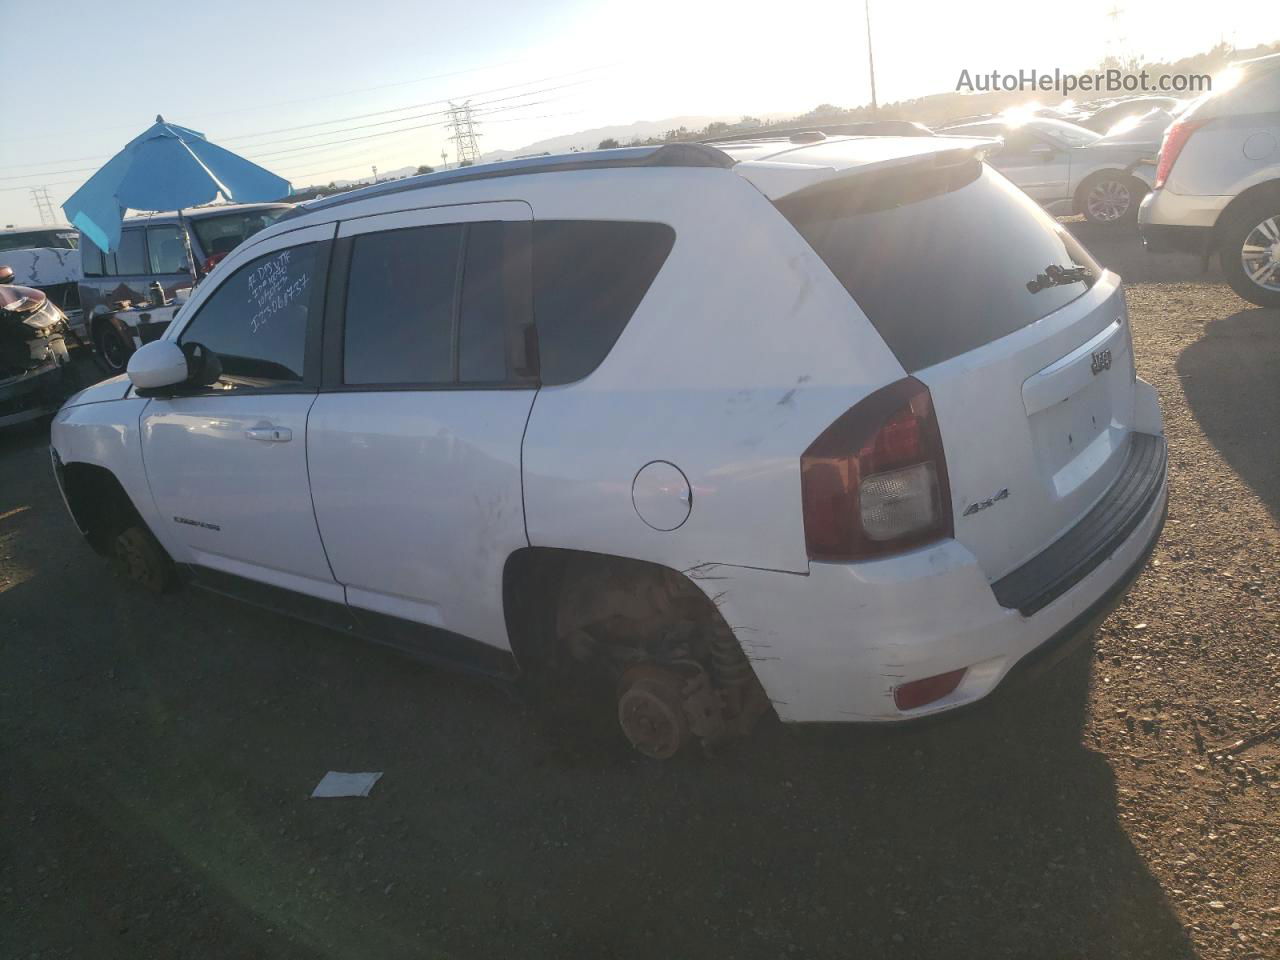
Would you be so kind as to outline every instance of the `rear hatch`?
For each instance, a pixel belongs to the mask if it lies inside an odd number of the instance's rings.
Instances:
[[[1000,174],[971,157],[832,178],[774,200],[779,209],[805,237],[852,296],[906,369],[930,389],[941,432],[951,490],[955,537],[974,554],[991,581],[1000,578],[1050,545],[1082,518],[1118,476],[1125,460],[1133,420],[1135,389],[1131,339],[1119,277],[1104,271],[1072,236]]]

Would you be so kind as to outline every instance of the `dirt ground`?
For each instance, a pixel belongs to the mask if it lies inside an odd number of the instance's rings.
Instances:
[[[1171,502],[1168,527],[1147,571],[1086,652],[1045,677],[962,715],[903,730],[792,730],[767,722],[751,742],[717,757],[656,765],[629,754],[613,740],[565,742],[496,688],[435,671],[394,653],[191,590],[159,601],[113,580],[70,525],[51,479],[43,427],[0,435],[0,958],[629,958],[982,957],[1089,958],[1280,957],[1280,533],[1280,311],[1250,308],[1190,257],[1148,258],[1133,235],[1075,227],[1102,261],[1126,277],[1140,373],[1160,390],[1170,442]],[[310,789],[327,769],[385,771],[369,799],[309,801]],[[1217,756],[1214,749],[1271,729],[1270,739]]]

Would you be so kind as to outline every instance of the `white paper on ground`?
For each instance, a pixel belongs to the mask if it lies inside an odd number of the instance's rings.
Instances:
[[[328,771],[313,791],[310,798],[351,797],[368,797],[374,785],[382,775],[382,772],[361,772],[355,773]]]

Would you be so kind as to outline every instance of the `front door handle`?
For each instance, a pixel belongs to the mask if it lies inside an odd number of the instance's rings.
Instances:
[[[246,430],[246,438],[267,442],[289,442],[292,438],[292,430],[286,427],[264,426]]]

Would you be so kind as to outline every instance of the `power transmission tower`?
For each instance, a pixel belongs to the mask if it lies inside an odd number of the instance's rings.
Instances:
[[[1111,21],[1109,35],[1106,41],[1106,46],[1108,59],[1119,65],[1124,61],[1127,37],[1123,33],[1123,17],[1125,13],[1125,8],[1114,2],[1105,15]]]
[[[47,187],[31,187],[30,194],[38,212],[43,226],[55,226],[57,222]]]
[[[455,151],[458,165],[478,163],[480,157],[477,132],[469,100],[459,105],[449,102],[449,121],[447,126],[453,133],[448,139],[455,143]]]

